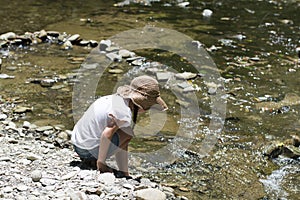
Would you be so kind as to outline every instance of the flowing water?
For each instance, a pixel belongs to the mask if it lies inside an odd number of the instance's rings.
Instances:
[[[299,160],[286,161],[284,157],[276,161],[267,160],[262,155],[261,150],[268,142],[276,140],[281,141],[290,138],[290,135],[299,135],[300,127],[299,113],[300,109],[300,92],[299,85],[300,65],[295,50],[300,44],[300,1],[237,0],[233,1],[216,0],[210,1],[191,1],[187,7],[179,6],[177,1],[155,1],[148,5],[133,3],[119,7],[113,5],[117,1],[50,1],[44,0],[15,2],[0,0],[0,18],[1,16],[0,33],[11,31],[18,34],[43,30],[65,32],[69,34],[80,34],[82,38],[99,41],[113,36],[123,31],[143,27],[147,25],[175,30],[203,43],[216,64],[223,79],[227,110],[225,124],[213,151],[205,159],[196,154],[201,147],[204,136],[209,133],[208,126],[211,118],[210,98],[203,89],[196,93],[200,103],[201,117],[196,119],[202,129],[193,135],[195,139],[190,148],[190,153],[182,154],[176,162],[160,169],[146,171],[151,178],[177,188],[178,193],[197,199],[298,199],[300,193]],[[27,120],[38,125],[50,125],[63,124],[68,130],[74,126],[72,112],[72,87],[75,83],[66,84],[62,81],[57,89],[42,87],[38,84],[29,83],[29,79],[64,76],[73,77],[75,72],[79,69],[81,61],[87,58],[92,49],[76,46],[71,50],[61,50],[59,45],[45,43],[6,50],[1,50],[2,62],[1,72],[16,77],[12,79],[0,79],[1,94],[6,100],[17,101],[22,105],[32,107],[33,111],[16,119],[20,123]],[[175,102],[176,96],[165,89],[162,94],[170,106],[162,131],[154,137],[136,138],[131,145],[131,152],[146,152],[168,145],[180,126],[180,108]],[[188,71],[196,71],[185,60],[171,53],[153,49],[134,51],[138,55],[143,56],[149,61],[157,61],[179,72]],[[115,87],[115,83],[123,79],[121,75],[104,72],[98,85],[96,95],[100,96],[111,93]],[[134,73],[135,68],[125,63],[119,63],[119,68],[128,73]],[[202,12],[206,8],[213,10],[212,17],[203,17]],[[147,123],[147,113],[140,117],[140,123]],[[195,119],[189,119],[181,123],[189,123],[193,125]],[[202,87],[202,80],[197,79],[194,83]],[[140,170],[147,167],[141,164]]]

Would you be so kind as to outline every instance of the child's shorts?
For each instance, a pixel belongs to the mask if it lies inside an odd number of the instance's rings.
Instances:
[[[83,149],[78,147],[74,145],[74,149],[75,151],[79,156],[82,160],[96,160],[98,159],[99,147],[99,146],[93,149],[89,150]],[[119,137],[118,133],[115,133],[113,136],[108,150],[107,157],[108,158],[113,155],[115,151],[119,148]]]

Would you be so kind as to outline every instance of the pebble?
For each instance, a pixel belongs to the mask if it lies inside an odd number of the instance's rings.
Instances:
[[[213,13],[213,11],[209,9],[204,9],[202,13],[202,16],[205,17],[211,17]]]
[[[39,170],[35,170],[31,172],[31,179],[35,182],[39,182],[41,180],[42,176],[42,172]]]

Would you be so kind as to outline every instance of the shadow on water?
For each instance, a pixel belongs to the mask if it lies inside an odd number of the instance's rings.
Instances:
[[[12,31],[18,34],[45,29],[73,34],[78,33],[82,38],[100,41],[123,31],[148,25],[173,29],[185,34],[203,43],[216,63],[225,85],[227,104],[227,109],[225,125],[214,150],[209,158],[198,158],[197,152],[205,135],[209,123],[210,105],[209,96],[204,95],[208,89],[204,87],[197,94],[204,117],[198,122],[203,131],[197,134],[189,153],[183,153],[177,161],[167,167],[154,172],[147,170],[150,177],[158,181],[163,181],[177,190],[179,194],[187,195],[191,191],[196,198],[240,198],[251,199],[251,189],[256,192],[252,198],[294,198],[299,191],[298,161],[285,163],[267,160],[261,156],[261,148],[271,140],[284,140],[294,134],[299,135],[299,112],[300,108],[299,69],[295,48],[300,45],[299,36],[300,28],[299,1],[191,1],[187,8],[180,7],[172,0],[170,6],[164,6],[166,1],[153,3],[151,7],[137,4],[121,7],[113,7],[114,1],[48,1],[44,0],[34,1],[27,0],[20,2],[0,0],[1,33]],[[33,111],[22,116],[18,122],[27,120],[39,125],[62,124],[70,130],[74,124],[72,116],[72,92],[77,70],[82,62],[90,52],[89,48],[75,47],[71,50],[62,50],[59,45],[44,43],[38,45],[1,51],[2,63],[1,73],[12,75],[16,79],[0,79],[1,96],[10,101],[15,101],[24,106],[33,107]],[[178,128],[180,107],[176,102],[176,97],[165,90],[164,94],[170,106],[166,124],[162,132],[146,139],[134,139],[131,151],[144,151],[166,145],[171,141]],[[150,49],[136,51],[137,54],[145,57],[150,61],[158,61],[179,71],[193,71],[189,63],[175,55],[171,55],[163,51]],[[105,95],[114,91],[115,83],[123,78],[123,74],[112,74],[106,71],[98,85],[97,96]],[[46,78],[60,77],[62,81],[57,83],[55,88],[42,87],[38,84],[28,83],[29,79]],[[125,63],[116,63],[117,68],[122,69],[124,73],[133,67]],[[206,8],[213,10],[213,15],[209,18],[202,17],[202,11]],[[139,121],[147,121],[147,115],[142,115]],[[201,85],[201,81],[198,79],[193,83]],[[264,189],[259,180],[265,185]]]

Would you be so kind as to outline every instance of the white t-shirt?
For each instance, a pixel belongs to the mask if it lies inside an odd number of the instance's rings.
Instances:
[[[100,145],[100,138],[102,133],[112,119],[113,118],[109,115],[113,115],[117,120],[123,123],[118,124],[119,128],[130,127],[131,123],[132,115],[130,108],[128,106],[128,101],[124,99],[120,96],[116,94],[101,97],[94,102],[88,109],[74,127],[72,134],[71,140],[73,144],[80,148],[88,150],[92,149]]]

